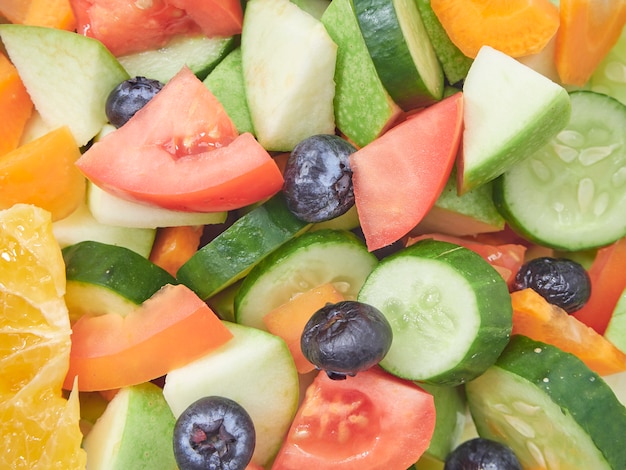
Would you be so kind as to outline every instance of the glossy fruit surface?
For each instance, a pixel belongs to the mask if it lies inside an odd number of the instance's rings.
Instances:
[[[537,292],[549,302],[558,306],[570,313],[577,311],[588,301],[591,291],[591,285],[589,275],[582,265],[575,261],[565,258],[540,257],[531,260],[523,265],[517,273],[513,286],[513,290],[520,290],[526,288],[531,288]]]
[[[284,173],[284,189],[289,209],[300,219],[310,222],[320,222],[337,217],[348,211],[354,204],[354,193],[352,183],[352,172],[350,168],[349,155],[357,150],[354,146],[339,136],[327,134],[320,134],[304,139],[292,151],[287,161]]]
[[[163,85],[160,81],[145,78],[141,76],[138,76],[124,81],[114,88],[109,95],[105,104],[105,111],[110,123],[118,128],[124,124],[140,109],[162,89]]]
[[[521,464],[511,449],[504,445],[492,440],[481,438],[474,438],[463,443],[450,453],[445,463],[444,470],[522,470]]]
[[[173,443],[175,457],[180,470],[244,470],[251,459],[255,447],[256,433],[252,420],[246,410],[236,402],[228,398],[217,396],[208,396],[200,399],[189,405],[177,419],[174,429]]]
[[[328,304],[315,312],[305,326],[301,339],[301,349],[307,359],[318,368],[324,370],[331,379],[345,379],[347,375],[352,376],[377,364],[386,354],[391,346],[392,338],[392,330],[386,318],[377,308],[361,302],[348,300],[332,304]]]

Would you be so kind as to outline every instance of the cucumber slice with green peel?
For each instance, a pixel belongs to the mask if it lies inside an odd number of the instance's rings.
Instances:
[[[180,267],[176,274],[178,281],[186,285],[197,293],[201,298],[206,299],[214,295],[243,277],[259,262],[270,253],[289,240],[307,230],[311,224],[298,219],[289,210],[283,197],[280,193],[244,215],[209,243],[200,249],[185,263]]]
[[[63,249],[62,253],[66,268],[66,276],[67,280],[65,300],[69,311],[71,320],[75,320],[84,314],[95,315],[114,313],[124,316],[135,309],[166,284],[176,284],[176,279],[166,271],[139,254],[127,248],[93,241],[84,241]]]
[[[516,164],[494,181],[493,190],[494,202],[500,212],[514,230],[530,240],[549,247],[570,251],[578,251],[607,245],[626,235],[626,105],[606,95],[588,91],[575,91],[570,93],[572,113],[568,124],[545,146],[525,160]]]
[[[626,290],[625,288],[617,303],[604,333],[604,337],[614,344],[617,348],[626,353]]]
[[[245,278],[234,300],[236,322],[263,330],[268,330],[262,319],[268,312],[290,300],[293,296],[331,281],[347,300],[356,299],[358,292],[366,278],[378,262],[376,257],[368,251],[363,241],[351,232],[326,229],[312,232],[308,232],[286,243],[255,266]]]
[[[120,63],[131,77],[142,76],[165,83],[171,79],[185,64],[202,81],[209,73],[226,55],[235,45],[235,37],[209,37],[202,35],[196,36],[180,36],[173,39],[162,48],[144,51],[118,57]]]
[[[480,436],[503,442],[512,448],[524,468],[617,470],[626,468],[626,446],[622,445],[626,432],[626,409],[601,377],[594,373],[576,357],[557,348],[516,334],[496,363],[478,378],[465,385],[469,407]]]
[[[458,385],[474,379],[494,363],[508,341],[512,326],[512,308],[508,287],[500,274],[479,255],[466,248],[450,243],[430,239],[421,241],[383,259],[366,280],[358,296],[358,300],[378,308],[392,325],[393,339],[390,350],[380,363],[382,367],[397,376],[411,380],[444,385]]]
[[[362,34],[381,81],[395,102],[404,110],[408,110],[434,103],[442,98],[444,86],[444,77],[442,69],[425,28],[415,0],[353,0],[355,11]]]

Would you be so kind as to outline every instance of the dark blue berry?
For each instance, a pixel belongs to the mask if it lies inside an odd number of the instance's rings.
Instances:
[[[124,124],[138,111],[154,97],[162,88],[163,84],[156,80],[149,79],[139,76],[124,81],[114,88],[108,96],[105,106],[106,115],[110,123],[117,128],[121,127]]]
[[[449,454],[445,462],[444,470],[522,470],[522,467],[517,457],[509,447],[495,441],[483,438],[475,438],[464,442],[460,445]]]

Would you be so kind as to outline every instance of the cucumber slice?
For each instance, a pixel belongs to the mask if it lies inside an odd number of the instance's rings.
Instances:
[[[330,282],[348,299],[355,299],[364,281],[377,263],[377,258],[368,251],[361,239],[348,231],[336,231],[327,229],[306,233],[285,244],[260,262],[246,277],[235,297],[234,305],[236,322],[264,330],[268,330],[263,321],[264,315],[286,302],[296,295],[319,285]]]
[[[210,38],[203,35],[197,36],[180,36],[173,39],[164,47],[154,50],[145,51],[118,57],[120,63],[131,77],[142,76],[165,83],[171,79],[184,65],[188,66],[199,79],[203,80],[234,46],[234,37],[218,37]]]
[[[603,379],[589,369],[576,357],[557,348],[516,334],[495,365],[479,377],[466,385],[468,404],[479,434],[509,445],[519,458],[524,468],[617,470],[626,468],[626,447],[620,443],[626,433],[626,410]]]
[[[417,7],[415,0],[353,0],[355,11],[362,34],[381,81],[395,102],[405,111],[430,104],[442,98],[444,85],[444,75]]]
[[[419,242],[383,259],[367,279],[358,295],[358,300],[376,307],[384,314],[392,326],[393,340],[390,350],[379,365],[395,375],[411,380],[447,385],[458,385],[473,379],[494,363],[508,341],[512,326],[512,308],[508,287],[500,274],[479,255],[470,250],[451,243],[427,239]]]
[[[166,284],[175,284],[176,280],[169,273],[137,253],[127,248],[93,241],[84,241],[63,249],[62,253],[66,268],[67,281],[65,299],[72,322],[84,314],[97,315],[109,313],[116,313],[124,316],[135,309]]]
[[[288,209],[281,192],[269,200],[243,216],[209,243],[200,249],[184,264],[180,267],[176,274],[178,280],[196,292],[201,298],[206,299],[214,295],[243,277],[262,259],[281,245],[309,228],[311,224],[296,218]]]
[[[530,240],[549,247],[571,251],[584,250],[609,244],[626,235],[626,105],[606,95],[588,91],[575,91],[570,93],[572,112],[569,122],[548,144],[525,160],[513,166],[494,182],[493,195],[496,206],[512,228]]]

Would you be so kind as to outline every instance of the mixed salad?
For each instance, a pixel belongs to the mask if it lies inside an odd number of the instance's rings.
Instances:
[[[626,469],[626,122],[626,3],[585,0],[484,2],[471,0],[33,0],[0,4],[0,114],[0,242],[0,314],[14,320],[13,290],[19,259],[10,231],[24,232],[28,222],[6,222],[31,210],[47,214],[54,254],[39,254],[40,265],[62,265],[61,321],[72,327],[66,350],[33,370],[33,382],[50,381],[50,369],[60,366],[54,403],[25,397],[27,392],[0,386],[6,468],[187,469],[605,469]],[[0,321],[0,360],[19,376],[29,366],[29,339],[17,340],[16,324]],[[27,421],[45,421],[34,407],[58,407],[62,397],[74,436],[52,425],[45,439],[28,433]],[[30,278],[17,309],[48,311],[51,302],[38,303],[50,290]]]

